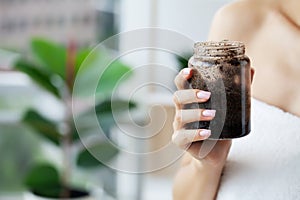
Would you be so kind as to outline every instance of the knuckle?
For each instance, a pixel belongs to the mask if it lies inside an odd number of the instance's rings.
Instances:
[[[178,90],[180,88],[182,80],[181,82],[181,73],[180,73],[175,77],[174,82],[174,83]]]
[[[173,82],[174,82],[174,83],[177,88],[177,76],[176,76]]]
[[[173,124],[173,128],[175,131],[178,127],[178,125],[177,121],[174,120],[172,126]]]
[[[174,104],[179,105],[178,92],[177,90],[173,95],[173,100]]]
[[[192,89],[193,93],[194,92],[196,98],[197,93],[201,91],[202,90],[196,89]]]
[[[174,131],[174,132],[171,139],[172,140],[172,144],[173,143],[176,145],[178,145],[178,139],[177,141],[178,131]]]
[[[182,149],[186,148],[185,147],[185,143],[184,139],[179,135],[182,134],[181,131],[177,130],[179,131],[175,131],[172,136],[172,143],[176,145],[178,147]]]
[[[176,123],[174,119],[172,125],[173,129],[175,129],[176,125]]]
[[[175,115],[174,121],[175,121],[180,124],[182,121],[182,115],[181,111],[177,111]]]

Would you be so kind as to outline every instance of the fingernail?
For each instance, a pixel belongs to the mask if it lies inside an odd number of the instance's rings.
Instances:
[[[211,135],[211,131],[209,130],[204,130],[200,131],[200,136],[205,137],[207,137]]]
[[[208,117],[214,117],[216,112],[216,110],[204,110],[202,113],[203,116]]]
[[[211,94],[211,92],[204,91],[201,91],[197,92],[197,97],[200,99],[209,99]]]
[[[184,69],[183,70],[183,74],[185,75],[189,75],[191,70],[190,68],[186,68]]]

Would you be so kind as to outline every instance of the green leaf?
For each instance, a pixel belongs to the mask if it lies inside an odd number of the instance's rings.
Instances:
[[[123,81],[129,77],[132,73],[131,68],[121,62],[117,61],[116,61],[111,64],[108,67],[103,73],[99,81],[97,89],[97,93],[108,94],[109,94],[114,90],[116,86],[122,82],[119,81]]]
[[[100,126],[105,135],[107,135],[108,136],[112,127],[116,124],[115,120],[112,114],[110,113],[106,113],[108,114],[103,114],[97,115],[97,118]]]
[[[97,114],[105,114],[115,112],[120,112],[137,107],[135,103],[131,101],[119,100],[106,100],[102,102],[100,102],[97,106],[96,104],[95,110]]]
[[[60,141],[60,133],[56,130],[55,126],[56,127],[54,123],[45,118],[37,112],[33,110],[28,110],[30,111],[27,111],[23,118],[23,122],[27,124],[32,128],[40,135],[48,139],[54,143],[58,145]]]
[[[95,167],[99,166],[97,167],[103,166],[103,162],[104,164],[107,162],[117,155],[118,151],[118,149],[108,142],[102,142],[88,148],[89,150],[89,151],[86,149],[80,153],[77,159],[77,163],[79,166],[88,168]],[[93,155],[89,152],[90,151],[93,153]],[[96,158],[93,156],[94,154],[96,157]]]
[[[1,160],[0,165],[0,190],[9,192],[12,191],[16,191],[24,188],[24,176],[27,174],[38,155],[40,150],[40,144],[36,137],[25,126],[19,123],[6,123],[2,122],[0,126],[0,156]]]
[[[112,116],[108,118],[109,122],[108,120],[109,125],[108,123],[107,125],[107,118],[105,114],[104,118],[102,114],[101,116],[101,120],[98,121],[100,122],[94,123],[94,116],[92,112],[84,112],[86,113],[82,113],[78,116],[76,116],[76,130],[75,128],[75,124],[73,128],[72,127],[73,137],[73,141],[78,141],[79,139],[79,134],[80,132],[80,137],[84,137],[83,138],[90,136],[90,135],[99,134],[99,123],[104,133],[108,133],[110,128],[114,123]]]
[[[76,87],[75,91],[76,91],[74,95],[84,97],[94,95],[95,92],[93,87],[96,86],[99,80],[101,68],[105,63],[107,59],[108,58],[104,55],[100,54],[98,51],[90,53],[88,50],[81,50],[81,51],[77,53],[76,57],[75,66],[76,77],[75,86]]]
[[[74,142],[80,140],[79,134],[76,127],[75,126],[74,122],[72,122],[71,127],[72,139]]]
[[[183,56],[177,55],[175,55],[175,57],[177,61],[177,62],[179,65],[179,71],[184,68],[188,67],[188,61],[189,59],[192,55],[192,53],[185,52]]]
[[[27,61],[20,59],[15,63],[15,69],[22,72],[26,74],[35,82],[40,86],[45,89],[49,92],[53,94],[57,97],[59,97],[59,91],[51,82],[51,75],[35,66]]]
[[[45,190],[47,190],[47,188],[56,188],[60,186],[60,179],[59,174],[56,168],[49,164],[40,164],[35,166],[31,169],[26,177],[24,182],[26,186],[30,189],[34,191]]]
[[[66,58],[67,54],[66,49],[65,47],[59,44],[54,43],[41,38],[33,38],[31,42],[31,49],[34,55],[42,65],[45,68],[51,72],[55,74],[57,74],[65,80],[66,68]]]
[[[76,55],[75,66],[75,72],[77,73],[79,70],[81,66],[81,65],[90,53],[92,51],[89,49],[85,49],[78,51]],[[93,55],[92,53],[91,55]]]
[[[80,128],[80,133],[89,132],[94,130],[98,130],[98,125],[93,124],[95,123],[89,123],[94,120],[93,119],[93,112],[96,112],[97,118],[103,132],[108,135],[111,128],[115,123],[115,120],[112,114],[112,109],[114,112],[114,114],[118,114],[125,111],[136,107],[135,103],[131,101],[119,100],[121,99],[113,100],[111,101],[107,99],[108,100],[102,101],[96,105],[94,109],[91,109],[82,113],[78,116],[75,118],[77,118],[77,122]],[[76,139],[78,138],[73,138]]]
[[[98,51],[94,51],[82,50],[77,53],[76,60],[76,90],[75,94],[78,96],[88,96],[95,95],[94,87],[96,84],[96,96],[104,99],[109,96],[114,88],[132,74],[130,67],[126,65],[119,61],[116,61],[107,66],[110,61],[110,57],[106,52]],[[79,71],[80,74],[78,74],[78,69]]]

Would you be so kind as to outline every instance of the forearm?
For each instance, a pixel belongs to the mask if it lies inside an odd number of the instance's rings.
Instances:
[[[214,200],[217,193],[221,174],[222,170],[221,168],[213,168],[207,165],[203,165],[197,160],[191,158],[190,162],[186,163],[180,168],[175,178],[173,190],[173,194],[174,200],[183,200],[181,199],[190,200]]]

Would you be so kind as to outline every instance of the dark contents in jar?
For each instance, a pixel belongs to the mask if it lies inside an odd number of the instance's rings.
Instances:
[[[198,60],[192,57],[189,62],[189,67],[193,68],[193,75],[190,81],[190,87],[211,92],[211,97],[206,103],[197,103],[186,105],[185,109],[216,109],[216,117],[211,121],[202,121],[190,123],[186,125],[186,129],[211,129],[212,134],[210,138],[213,139],[228,139],[241,137],[247,135],[250,131],[250,108],[251,104],[250,83],[250,62],[248,56],[237,56],[234,52],[230,51],[218,57],[210,55],[204,59]],[[222,49],[222,53],[228,49]]]

